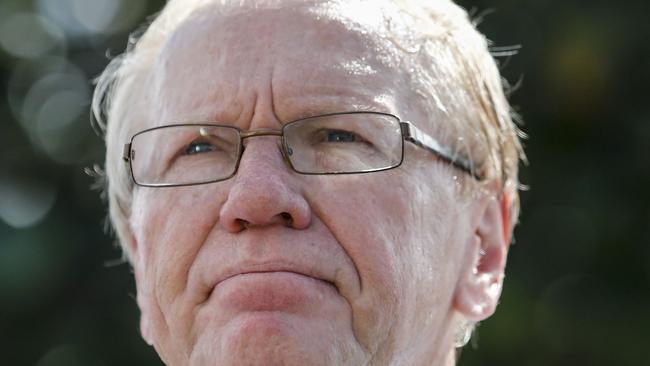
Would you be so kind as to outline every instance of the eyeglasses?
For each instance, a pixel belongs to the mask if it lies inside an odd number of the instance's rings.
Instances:
[[[280,148],[283,158],[291,169],[300,174],[317,175],[370,173],[399,167],[403,161],[405,140],[434,154],[440,159],[469,174],[476,180],[481,180],[481,176],[475,172],[470,162],[459,156],[413,125],[391,114],[376,112],[346,112],[328,114],[299,119],[285,124],[279,129],[264,129],[245,131],[233,126],[203,123],[192,123],[168,125],[151,128],[136,133],[124,147],[123,159],[129,165],[132,178],[136,185],[150,187],[166,187],[196,185],[222,181],[235,176],[245,147],[242,140],[260,136],[281,136]]]

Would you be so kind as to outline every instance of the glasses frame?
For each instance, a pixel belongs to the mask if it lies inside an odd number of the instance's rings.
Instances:
[[[234,126],[211,123],[187,123],[166,125],[149,128],[138,132],[132,136],[129,142],[124,144],[122,158],[127,165],[133,182],[138,186],[158,188],[163,187],[176,187],[209,184],[227,180],[236,175],[245,149],[243,142],[248,138],[264,136],[279,136],[281,140],[281,153],[285,162],[294,172],[305,175],[335,175],[362,174],[390,170],[400,167],[404,160],[404,140],[433,154],[441,160],[466,173],[476,180],[481,181],[482,177],[473,167],[472,163],[441,144],[437,140],[408,121],[403,121],[395,115],[389,113],[370,111],[352,111],[350,112],[342,112],[330,113],[302,118],[288,122],[279,129],[259,129],[246,131]],[[303,172],[296,169],[289,158],[288,147],[284,135],[285,128],[295,123],[311,119],[342,115],[354,115],[356,114],[368,114],[389,117],[396,120],[399,125],[402,138],[400,159],[397,164],[387,167],[349,172],[329,172],[323,173]],[[134,139],[141,134],[160,129],[180,126],[197,126],[229,128],[237,131],[239,138],[239,149],[236,163],[232,174],[226,177],[203,182],[189,183],[141,183],[136,180],[131,161],[133,155],[132,146]]]

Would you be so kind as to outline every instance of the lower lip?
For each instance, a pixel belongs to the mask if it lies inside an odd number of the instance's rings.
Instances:
[[[313,307],[323,301],[324,297],[337,293],[336,288],[331,283],[293,272],[278,271],[276,272],[260,272],[240,274],[229,278],[221,282],[216,286],[212,295],[217,297],[217,301],[228,310],[241,311],[271,311],[300,312],[308,307]]]

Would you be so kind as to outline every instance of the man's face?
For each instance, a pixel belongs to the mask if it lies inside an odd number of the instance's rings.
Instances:
[[[134,261],[144,337],[154,345],[166,364],[174,365],[330,365],[437,364],[449,349],[455,287],[467,262],[464,258],[476,219],[471,207],[458,197],[453,170],[424,151],[406,144],[404,165],[396,169],[372,174],[325,176],[297,175],[284,162],[275,136],[248,138],[237,175],[227,181],[191,187],[135,189],[131,219]],[[393,113],[427,130],[435,129],[424,122],[442,119],[424,115],[424,108],[409,101],[409,88],[400,65],[401,55],[388,41],[351,29],[351,24],[287,8],[195,17],[182,25],[165,45],[155,64],[150,126],[174,123],[216,121],[246,130],[281,127],[282,123],[315,114],[361,110],[372,110]]]

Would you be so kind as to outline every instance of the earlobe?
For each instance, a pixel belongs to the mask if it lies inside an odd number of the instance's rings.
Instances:
[[[464,269],[456,289],[454,300],[454,308],[470,321],[481,321],[494,313],[500,296],[502,287],[508,246],[509,226],[509,212],[503,210],[509,206],[503,200],[490,199],[484,207],[479,220],[476,225],[474,233],[469,240],[467,255],[472,259]]]

